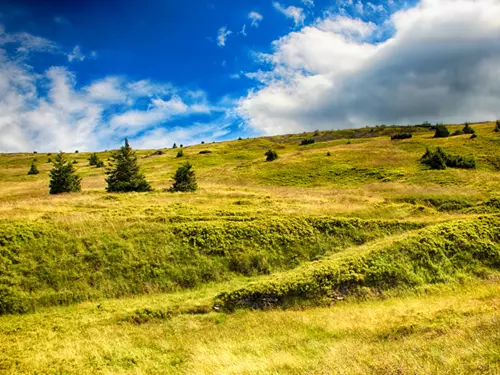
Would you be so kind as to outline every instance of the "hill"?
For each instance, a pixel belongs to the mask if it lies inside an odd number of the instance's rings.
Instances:
[[[256,138],[183,147],[183,157],[177,158],[178,149],[138,150],[139,164],[155,191],[144,193],[109,194],[105,190],[104,169],[88,165],[89,152],[66,154],[82,178],[82,192],[52,196],[48,194],[49,154],[0,154],[0,316],[0,373],[158,373],[159,369],[165,373],[304,374],[434,373],[473,374],[499,370],[498,334],[493,327],[498,323],[500,260],[500,136],[493,123],[471,124],[477,137],[465,134],[435,139],[432,126],[390,126]],[[474,159],[475,168],[434,170],[420,161],[425,152],[439,147],[454,157]],[[193,164],[200,189],[193,193],[168,193],[176,167],[187,159]],[[272,149],[278,153],[278,159],[267,163],[265,151]],[[27,175],[34,158],[40,174]],[[446,351],[449,362],[428,351]],[[107,161],[110,152],[98,152],[100,160]],[[464,127],[448,124],[451,134]],[[48,337],[47,341],[37,342],[35,337]]]

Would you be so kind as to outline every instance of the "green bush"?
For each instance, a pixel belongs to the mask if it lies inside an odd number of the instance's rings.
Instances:
[[[500,132],[500,120],[497,120],[495,125],[494,132]]]
[[[462,130],[456,130],[450,135],[453,136],[459,136],[464,134],[464,131]]]
[[[276,160],[278,157],[277,153],[276,152],[272,150],[268,150],[265,154],[266,158],[266,162],[267,160],[268,162]]]
[[[102,162],[96,152],[92,153],[88,159],[89,165],[90,166],[98,166],[98,164],[102,164]]]
[[[106,180],[108,187],[105,189],[109,192],[145,192],[153,190],[150,185],[146,180],[144,176],[140,171],[137,162],[137,157],[135,153],[129,145],[128,139],[125,139],[125,145],[121,147],[121,149],[112,153],[110,157],[111,161],[111,166],[105,173],[109,176]]]
[[[475,130],[471,127],[469,123],[466,122],[464,128],[462,130],[463,134],[475,134]]]
[[[62,153],[57,154],[54,161],[52,170],[50,172],[50,179],[49,190],[50,194],[57,194],[71,192],[77,192],[81,191],[81,178],[75,175],[75,171],[73,163],[65,160]]]
[[[210,154],[213,152],[209,150],[203,150],[198,153],[200,154]]]
[[[410,139],[412,138],[412,134],[410,133],[399,133],[392,136],[391,135],[391,140],[397,140]]]
[[[188,162],[186,162],[178,168],[174,176],[174,182],[172,186],[169,190],[171,192],[192,192],[197,190],[198,188],[196,180],[195,173],[192,169],[192,165]]]
[[[477,134],[475,134],[475,133],[471,135],[470,139],[476,139],[478,137]]]
[[[302,140],[300,145],[308,145],[313,144],[315,143],[315,139],[313,138],[307,138]]]
[[[442,124],[437,124],[435,128],[436,131],[435,132],[434,138],[441,138],[448,137],[450,136],[450,132],[446,126]]]
[[[421,157],[421,163],[427,165],[432,169],[442,170],[448,167],[452,168],[471,169],[476,169],[476,163],[474,159],[469,157],[458,155],[451,155],[447,153],[439,147],[433,152],[427,149],[425,154]]]
[[[176,156],[178,158],[180,158],[184,156],[182,148],[181,150],[179,150]]]

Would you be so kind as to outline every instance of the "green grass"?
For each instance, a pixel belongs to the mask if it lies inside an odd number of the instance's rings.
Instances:
[[[105,190],[105,168],[88,167],[89,153],[68,154],[82,179],[82,193],[49,196],[48,192],[49,154],[0,154],[0,316],[0,369],[0,373],[13,374],[407,374],[496,374],[500,368],[498,325],[499,294],[500,134],[493,132],[494,123],[472,124],[479,138],[469,139],[468,135],[436,139],[429,128],[390,126],[277,136],[183,147],[184,157],[176,158],[178,149],[162,149],[163,155],[153,155],[156,150],[138,150],[139,164],[155,190],[148,193],[107,194]],[[419,162],[426,149],[440,147],[449,154],[475,158],[476,169],[430,170]],[[176,168],[186,160],[193,164],[200,190],[189,194],[167,192]],[[412,139],[390,141],[391,134],[412,132]],[[264,153],[273,148],[280,157],[271,163],[265,161]],[[41,174],[26,175],[34,157]],[[302,139],[314,137],[315,144],[300,146]],[[97,153],[105,163],[111,152]],[[464,125],[448,125],[451,133]]]

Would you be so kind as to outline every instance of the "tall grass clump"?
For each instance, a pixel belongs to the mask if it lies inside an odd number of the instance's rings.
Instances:
[[[419,285],[448,282],[466,275],[482,274],[486,270],[497,270],[500,266],[500,233],[491,229],[500,226],[499,218],[485,217],[437,225],[426,229],[392,243],[383,242],[377,245],[369,245],[341,256],[334,255],[324,260],[310,263],[283,274],[273,280],[256,283],[240,289],[220,294],[216,300],[227,310],[238,308],[262,308],[280,306],[284,307],[309,300],[320,301],[343,298],[343,296],[367,293],[376,293],[395,288],[412,288]]]

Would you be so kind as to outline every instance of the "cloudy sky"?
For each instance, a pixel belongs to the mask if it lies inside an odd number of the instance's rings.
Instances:
[[[0,152],[116,149],[126,136],[135,148],[168,148],[173,142],[189,144],[252,136],[397,123],[452,122],[492,120],[500,117],[500,0],[237,0],[124,0],[48,1],[0,0]]]

